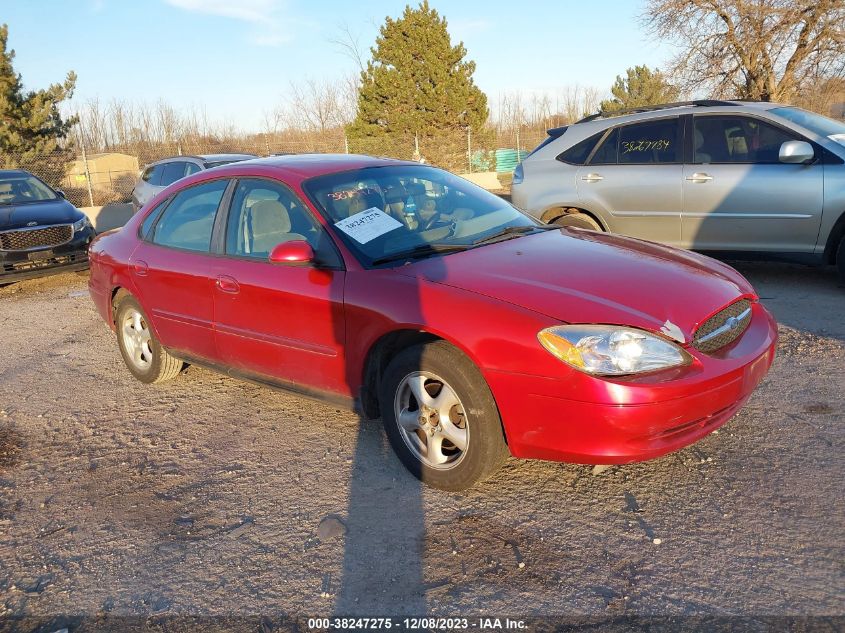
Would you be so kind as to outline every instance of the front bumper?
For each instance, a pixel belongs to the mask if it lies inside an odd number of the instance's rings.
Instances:
[[[8,251],[0,250],[0,283],[4,284],[27,279],[77,270],[85,270],[88,266],[88,247],[95,234],[94,228],[87,228],[74,234],[70,242],[48,249],[42,249],[30,251]]]
[[[679,449],[700,439],[725,423],[741,408],[767,372],[774,359],[777,340],[776,322],[759,303],[754,305],[752,324],[738,340],[711,357],[695,351],[696,362],[690,367],[624,380],[595,378],[578,372],[572,379],[585,382],[583,391],[566,389],[567,397],[562,397],[560,379],[490,371],[486,376],[499,407],[511,453],[516,457],[589,464],[619,464],[648,460]]]

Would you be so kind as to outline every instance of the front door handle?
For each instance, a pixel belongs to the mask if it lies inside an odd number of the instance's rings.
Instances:
[[[706,173],[702,172],[697,172],[686,178],[686,180],[691,182],[698,183],[703,183],[708,182],[713,180],[713,177]]]
[[[232,277],[225,275],[221,275],[216,278],[216,285],[219,290],[232,294],[237,294],[240,288],[238,282]]]
[[[137,276],[146,276],[148,272],[149,267],[146,261],[140,260],[136,260],[132,265],[133,270]]]
[[[590,173],[580,179],[583,181],[588,182],[597,182],[603,180],[603,176],[596,173]]]

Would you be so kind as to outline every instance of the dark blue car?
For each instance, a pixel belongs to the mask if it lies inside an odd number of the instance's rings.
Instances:
[[[66,200],[64,196],[30,173],[23,170],[0,170],[0,285],[33,277],[60,272],[85,269],[88,265],[87,248],[95,233],[93,226],[85,215]]]

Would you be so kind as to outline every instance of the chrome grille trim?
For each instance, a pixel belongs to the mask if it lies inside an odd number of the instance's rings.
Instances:
[[[712,353],[735,341],[747,328],[751,322],[752,310],[752,303],[747,299],[742,299],[724,308],[704,322],[695,332],[692,343],[695,348],[705,353]]]

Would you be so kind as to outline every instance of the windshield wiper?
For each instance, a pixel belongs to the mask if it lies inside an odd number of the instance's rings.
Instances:
[[[459,244],[450,244],[432,243],[418,246],[408,251],[404,251],[388,255],[374,259],[370,264],[375,265],[393,261],[413,259],[435,254],[448,253],[466,250],[471,247],[469,245]]]
[[[473,242],[472,245],[477,245],[496,241],[500,238],[510,235],[516,235],[543,228],[543,227],[535,225],[529,225],[525,226],[508,226],[494,233],[478,239]]]

